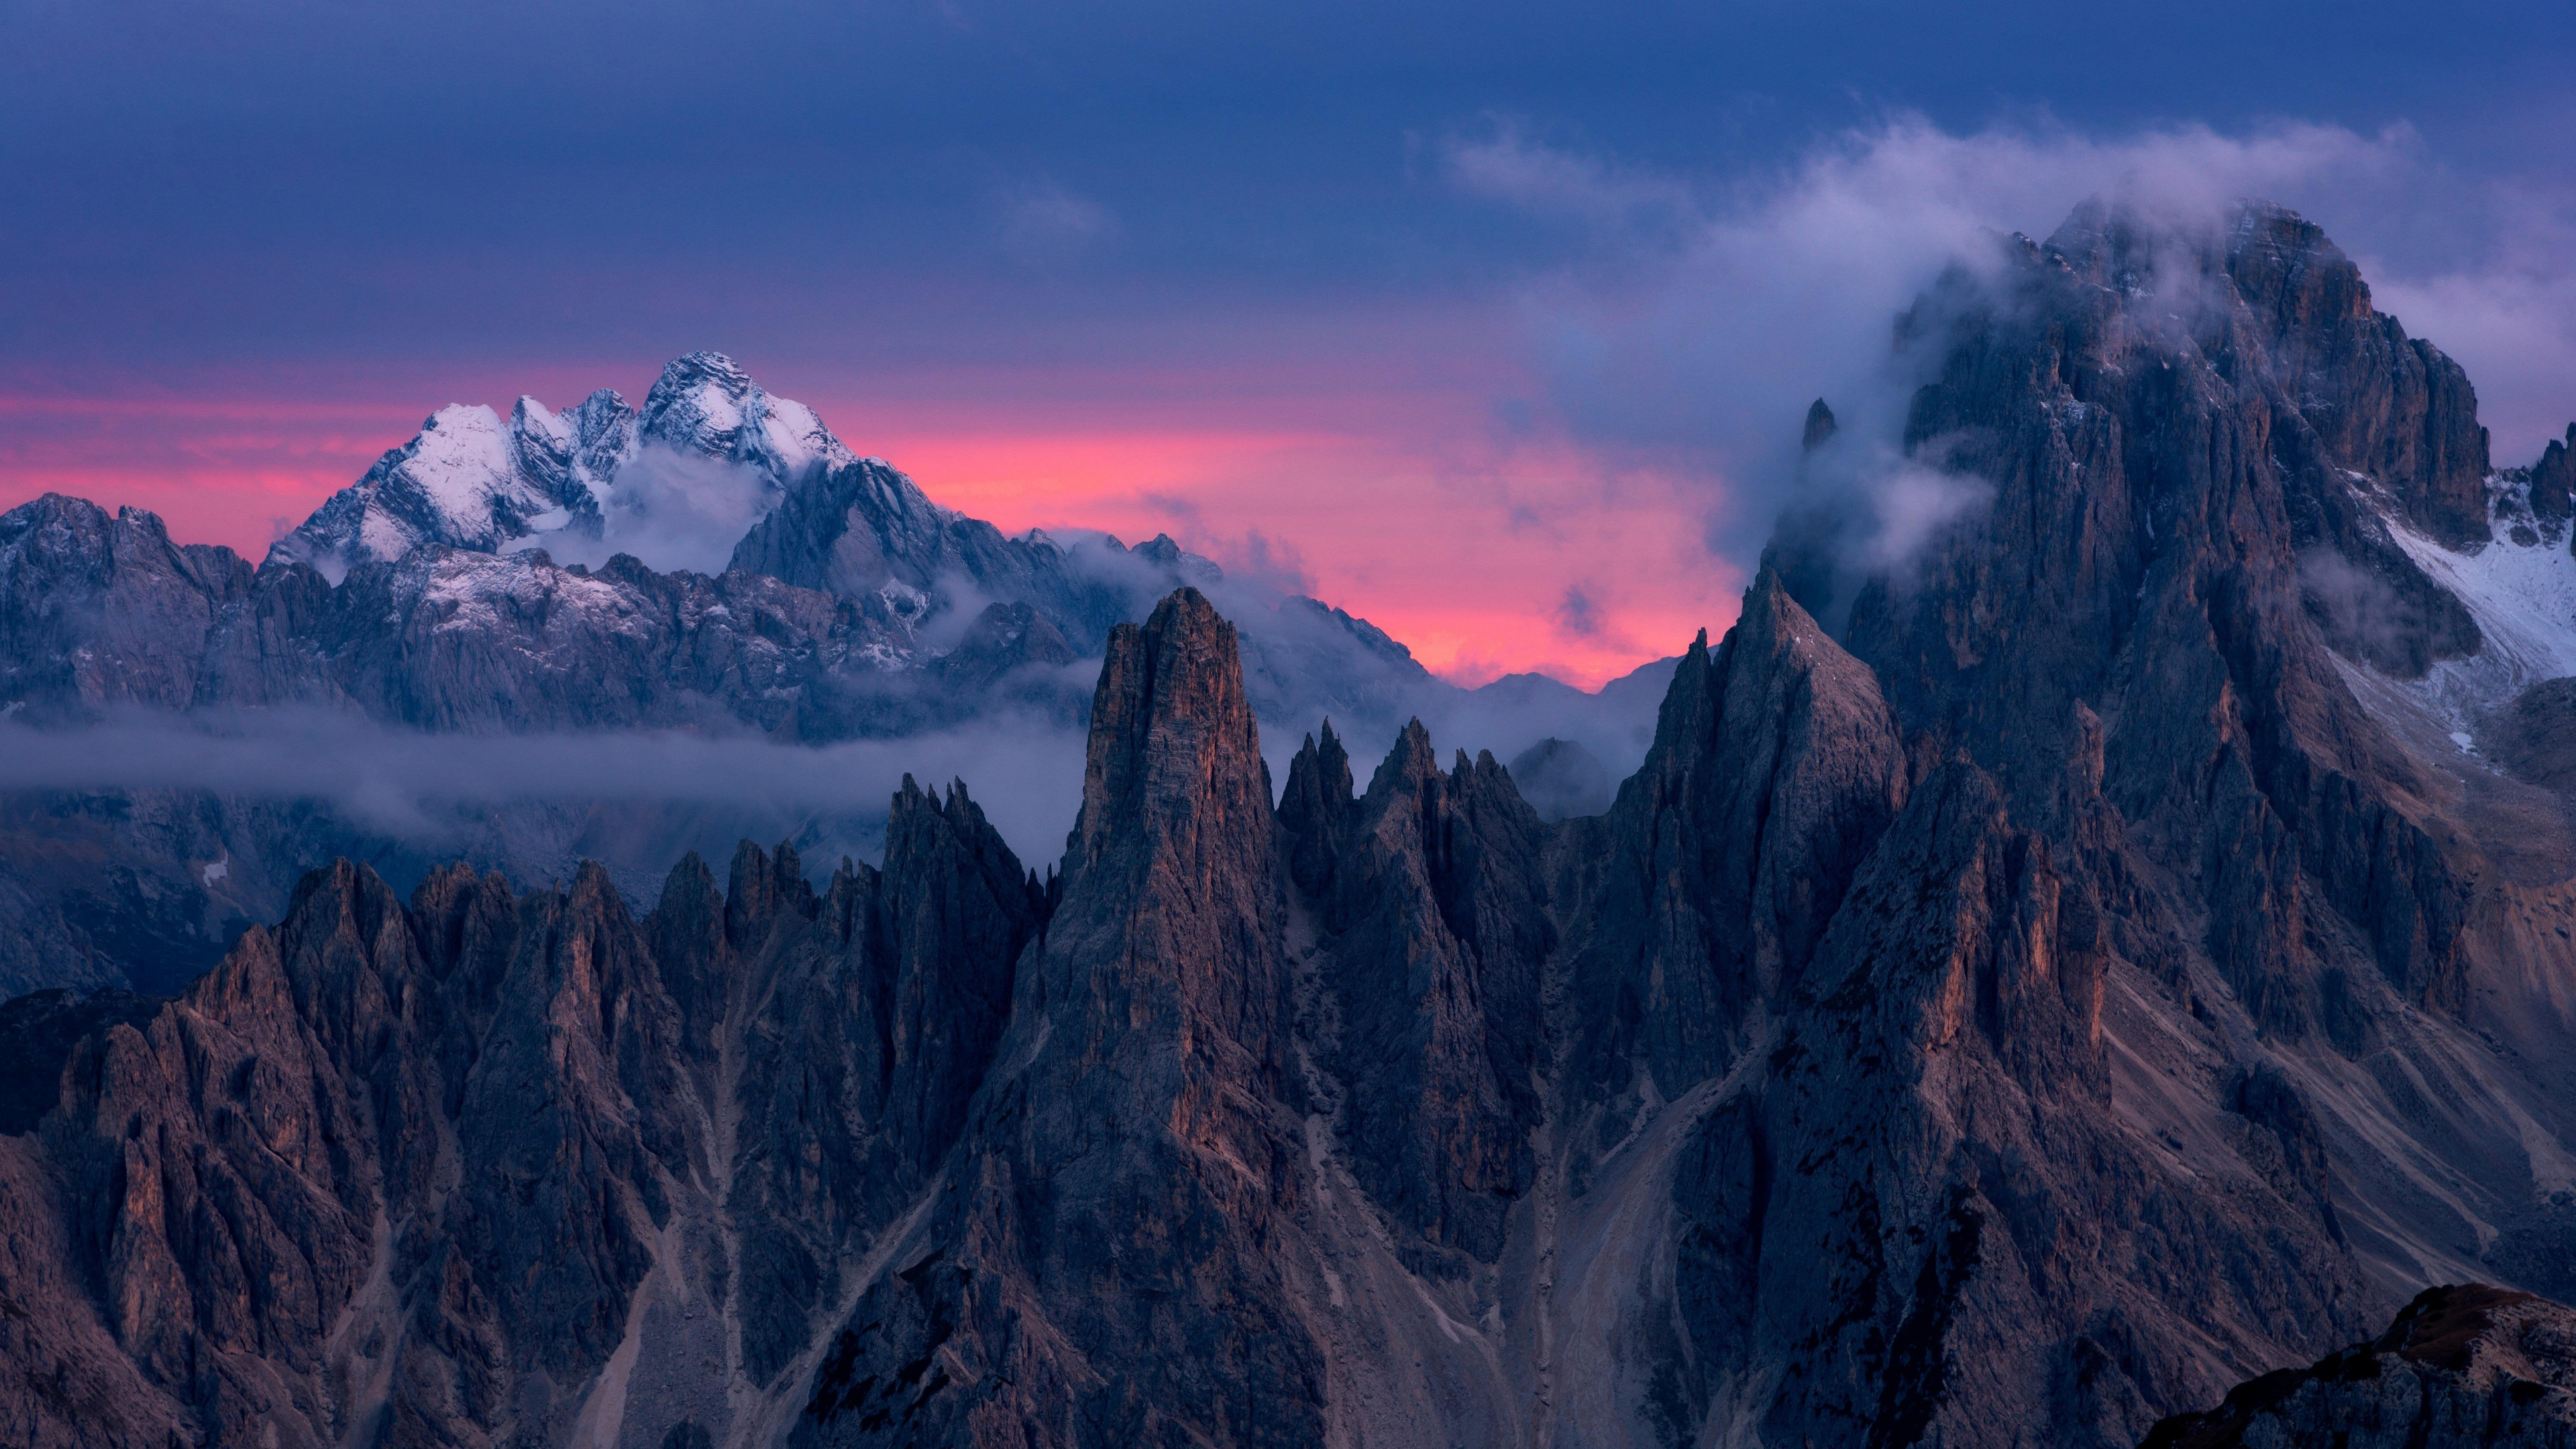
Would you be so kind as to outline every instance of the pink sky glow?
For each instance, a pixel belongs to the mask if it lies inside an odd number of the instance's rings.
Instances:
[[[1428,667],[1462,685],[1530,669],[1590,688],[1731,622],[1744,578],[1701,546],[1710,484],[1652,468],[1611,466],[1557,439],[1511,436],[1492,419],[1493,378],[1405,380],[1301,376],[1136,379],[1132,393],[1092,378],[1076,400],[1030,377],[906,378],[900,390],[819,371],[777,378],[753,364],[765,386],[813,405],[854,450],[887,457],[942,503],[1015,532],[1029,527],[1106,529],[1132,543],[1165,531],[1237,572],[1256,571],[1370,620],[1407,644]],[[54,491],[157,512],[181,541],[224,543],[256,560],[273,538],[410,436],[426,413],[451,397],[506,407],[519,390],[564,407],[604,380],[640,400],[631,367],[262,382],[293,403],[227,385],[0,388],[0,507]]]

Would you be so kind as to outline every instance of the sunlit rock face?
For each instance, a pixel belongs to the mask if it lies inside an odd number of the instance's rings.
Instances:
[[[2347,261],[2297,217],[2257,205],[2191,228],[2098,208],[1942,281],[1897,331],[1919,389],[1892,455],[1953,488],[1941,520],[1896,554],[1818,521],[1886,494],[1808,499],[1725,633],[1672,665],[1645,760],[1596,813],[1541,812],[1492,753],[1443,752],[1432,728],[1317,728],[1271,777],[1246,636],[1195,586],[1105,630],[1064,853],[1032,875],[962,789],[895,795],[883,861],[811,884],[793,850],[741,849],[724,882],[692,857],[638,910],[595,870],[539,891],[451,868],[400,900],[364,865],[332,865],[176,1000],[47,998],[0,1021],[47,1065],[0,1080],[21,1133],[0,1140],[0,1284],[0,1423],[32,1443],[1202,1444],[2059,1445],[2418,1442],[2473,1420],[2563,1438],[2572,1155],[2576,856],[2557,745],[2576,627],[2543,605],[2576,569],[2529,469],[2489,476],[2467,447],[2457,370],[2373,311]],[[993,661],[1045,662],[1076,646],[1037,603],[984,611],[967,637]],[[856,490],[772,533],[832,552]],[[1807,454],[1821,483],[1857,441],[1819,408]]]

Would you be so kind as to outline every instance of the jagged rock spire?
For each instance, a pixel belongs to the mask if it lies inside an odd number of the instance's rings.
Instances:
[[[1811,405],[1806,415],[1802,437],[1802,451],[1811,452],[1822,446],[1834,436],[1838,429],[1836,416],[1823,398],[1819,396]]]
[[[1795,982],[1840,899],[1843,885],[1905,796],[1906,771],[1896,723],[1871,672],[1835,643],[1788,594],[1776,570],[1764,569],[1747,590],[1739,620],[1714,652],[1702,633],[1676,667],[1646,762],[1623,787],[1604,827],[1613,854],[1585,936],[1581,983],[1594,1047],[1619,1056],[1639,1049],[1668,1094],[1723,1067],[1747,1008]]]
[[[2571,499],[2576,497],[2576,423],[2570,423],[2565,441],[2551,440],[2531,470],[2530,501],[2533,514],[2544,521],[2565,522],[2571,515]]]

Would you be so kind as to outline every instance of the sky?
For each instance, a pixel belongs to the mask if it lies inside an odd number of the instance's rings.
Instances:
[[[2205,201],[2251,191],[2305,210],[2363,262],[2381,305],[2468,365],[2502,464],[2527,461],[2576,414],[2576,15],[2566,4],[1676,5],[790,3],[345,4],[0,0],[0,505],[56,490],[160,512],[179,537],[257,552],[444,404],[642,392],[669,357],[715,348],[950,505],[1001,524],[1161,533],[1370,618],[1460,683],[1529,668],[1592,685],[1730,621],[1812,396],[1864,417],[1884,411],[1887,319],[1948,258],[1989,228],[2044,234],[2086,194],[2135,189]]]

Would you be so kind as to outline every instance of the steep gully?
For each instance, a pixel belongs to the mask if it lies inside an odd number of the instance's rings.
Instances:
[[[2411,681],[2480,652],[2480,625],[2409,558],[2410,537],[2473,546],[2499,508],[2458,369],[2374,311],[2348,260],[2298,217],[2248,205],[2218,229],[2177,234],[2101,208],[1930,293],[1899,329],[1900,358],[1921,368],[1908,445],[1994,492],[1976,523],[1935,540],[1907,578],[1843,576],[1834,497],[1789,520],[1728,637],[1680,660],[1646,761],[1607,814],[1544,825],[1491,757],[1441,762],[1414,728],[1358,789],[1343,741],[1322,729],[1272,789],[1230,627],[1191,589],[1112,633],[1092,709],[1082,811],[1058,872],[1029,876],[961,790],[897,798],[884,868],[846,866],[818,893],[790,852],[740,851],[725,890],[692,858],[639,920],[597,873],[527,897],[461,870],[433,875],[406,906],[362,868],[333,867],[178,1001],[143,1020],[73,1023],[51,1111],[2,1141],[0,1429],[35,1443],[2129,1444],[2244,1378],[2364,1337],[2427,1283],[2481,1277],[2548,1294],[2576,1290],[2568,866],[2525,841],[2504,866],[2500,822],[2565,821],[2563,795],[2426,743],[2403,706]],[[2361,1379],[2341,1367],[2230,1405],[2278,1417]],[[2529,1310],[2471,1298],[2472,1328],[2548,1357]],[[2460,1392],[2563,1408],[2557,1370],[2497,1376]],[[2401,606],[2363,630],[2327,553]],[[2375,1383],[2417,1382],[2419,1305]]]

